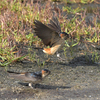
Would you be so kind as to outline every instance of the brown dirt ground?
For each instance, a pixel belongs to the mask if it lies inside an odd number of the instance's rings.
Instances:
[[[67,48],[66,50],[67,56],[65,61],[62,61],[57,58],[56,55],[50,56],[47,57],[47,55],[43,53],[41,49],[34,49],[33,47],[33,52],[36,52],[40,60],[40,61],[39,65],[36,61],[34,62],[32,62],[25,60],[8,65],[10,66],[4,67],[0,67],[0,100],[34,100],[32,99],[37,100],[100,100],[100,64],[95,62],[94,64],[92,61],[92,54],[89,53],[86,48],[84,44],[80,44],[82,45],[78,45],[72,48],[73,50],[73,55],[71,56],[70,52],[70,48]],[[42,81],[35,89],[31,89],[30,87],[26,86],[28,84],[19,80],[13,79],[8,76],[8,74],[5,69],[7,68],[8,70],[17,71],[15,72],[30,71],[39,71],[44,68],[48,68],[51,72],[51,74]],[[100,51],[93,48],[92,48],[94,52],[96,52],[100,53]],[[65,57],[62,51],[61,53],[61,57]],[[43,67],[42,62],[45,61],[46,61],[45,65]],[[87,52],[87,56],[86,54],[85,56],[83,52]],[[47,61],[45,60],[49,58],[51,59]]]

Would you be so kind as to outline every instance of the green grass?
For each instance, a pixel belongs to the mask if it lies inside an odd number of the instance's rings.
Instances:
[[[42,44],[41,41],[37,36],[35,36],[33,31],[34,23],[33,23],[35,19],[39,20],[46,24],[48,23],[53,14],[51,9],[52,9],[50,1],[46,2],[45,6],[42,6],[37,3],[34,5],[28,4],[30,3],[22,3],[21,0],[10,0],[10,2],[7,0],[1,0],[0,3],[0,65],[5,66],[6,66],[9,64],[25,58],[28,57],[29,60],[35,59],[36,54],[31,55],[30,52],[31,49],[28,49],[28,54],[24,55],[21,55],[20,52],[23,49],[20,49],[21,43],[23,43],[23,46],[30,46],[32,45],[41,46],[39,47],[43,46],[43,42]],[[59,12],[59,21],[61,25],[62,31],[65,31],[71,34],[72,38],[74,37],[76,41],[75,44],[73,41],[72,47],[76,45],[81,41],[81,37],[84,38],[84,41],[89,42],[98,43],[96,42],[100,41],[99,31],[100,27],[100,23],[96,23],[96,17],[92,20],[94,20],[92,24],[94,25],[94,27],[88,26],[87,27],[84,19],[85,19],[87,12],[85,9],[81,9],[78,7],[74,9],[70,7],[63,7],[62,11],[58,8],[57,8]],[[65,12],[66,10],[67,14],[73,14],[75,15],[73,18],[67,19],[61,15],[61,12]],[[81,3],[90,3],[94,1],[92,0],[87,0],[89,1],[83,0],[81,0]],[[99,16],[99,9],[92,9],[93,13],[95,10],[96,15]],[[55,14],[57,14],[56,10],[55,9]],[[44,61],[43,65],[43,67],[45,63]],[[39,59],[37,62],[38,62],[39,65]],[[66,53],[65,51],[65,55],[66,57]],[[73,0],[76,2],[78,1]],[[67,46],[69,45],[64,45]],[[66,0],[62,0],[64,1]],[[67,2],[69,2],[68,0]]]
[[[68,4],[79,3],[84,4],[96,2],[96,0],[51,0],[55,2],[56,1],[60,1]]]

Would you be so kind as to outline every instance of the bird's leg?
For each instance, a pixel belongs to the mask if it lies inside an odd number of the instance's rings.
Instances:
[[[30,83],[27,85],[33,89],[35,88],[40,84],[35,84],[33,88],[33,83]]]
[[[61,57],[60,58],[60,53],[57,52],[57,56],[59,60],[63,61],[67,60],[65,59]]]
[[[33,85],[34,84],[30,83],[27,85],[33,89]]]

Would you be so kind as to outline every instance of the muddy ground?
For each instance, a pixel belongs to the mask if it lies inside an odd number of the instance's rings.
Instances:
[[[48,56],[42,52],[42,49],[32,49],[33,51],[32,53],[36,52],[37,58],[35,59],[40,59],[39,63],[36,61],[30,62],[32,61],[22,60],[22,61],[11,64],[9,66],[5,67],[0,67],[0,100],[100,100],[100,67],[99,60],[97,64],[97,62],[93,62],[93,56],[91,52],[91,50],[100,54],[100,50],[96,50],[96,49],[89,45],[81,44],[79,46],[79,44],[71,49],[73,50],[72,54],[69,52],[71,51],[70,48],[67,48],[66,51],[66,58],[63,51],[61,53],[61,57],[62,57],[67,60],[63,61],[59,60],[56,56],[57,55],[49,56]],[[35,71],[39,71],[44,68],[48,68],[51,72],[51,74],[42,81],[35,89],[31,89],[31,88],[27,86],[27,83],[19,80],[10,78],[7,72],[6,73],[6,69],[9,70],[17,72]],[[43,61],[45,61],[45,63],[43,66]],[[88,49],[87,47],[88,45]]]

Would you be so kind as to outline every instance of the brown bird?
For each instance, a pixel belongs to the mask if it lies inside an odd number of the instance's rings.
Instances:
[[[60,24],[57,18],[56,17],[52,17],[52,20],[50,20],[50,24],[46,25],[45,25],[41,22],[37,20],[34,21],[35,26],[34,31],[35,29],[35,33],[41,40],[42,38],[43,43],[47,46],[50,46],[50,48],[44,48],[43,52],[48,54],[51,55],[55,54],[56,50],[57,52],[59,48],[62,48],[60,47],[64,44],[64,40],[68,38],[69,38],[69,34],[68,34],[65,32],[61,32],[61,29]]]
[[[29,72],[19,73],[10,71],[6,71],[8,72],[10,77],[21,80],[28,82],[30,82],[29,85],[32,89],[33,88],[32,84],[34,83],[35,84],[39,83],[41,81],[47,76],[51,73],[50,72],[48,69],[43,69],[42,71],[36,72]]]

